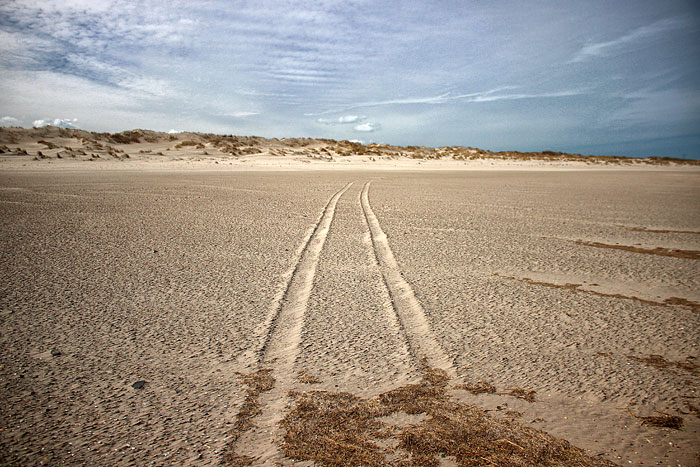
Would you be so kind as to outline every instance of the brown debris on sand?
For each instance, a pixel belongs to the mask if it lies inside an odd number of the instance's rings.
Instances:
[[[669,305],[683,306],[689,308],[695,312],[700,312],[700,304],[683,298],[675,297],[671,297],[664,300],[664,304]]]
[[[496,387],[490,383],[482,381],[475,383],[470,383],[460,384],[453,387],[456,389],[461,389],[466,390],[470,392],[475,395],[484,393],[493,394],[496,392]]]
[[[286,456],[296,460],[309,461],[326,466],[414,466],[438,466],[440,458],[449,457],[461,466],[476,466],[497,465],[590,466],[615,465],[603,460],[587,456],[584,452],[565,441],[507,419],[495,419],[479,408],[454,401],[446,394],[448,378],[444,372],[428,369],[422,382],[401,387],[366,400],[345,392],[312,391],[290,393],[295,405],[281,422],[286,431],[283,442],[282,449]],[[415,424],[395,426],[382,422],[380,418],[396,413],[412,415],[423,414],[427,416]]]
[[[678,430],[682,428],[684,421],[680,416],[672,415],[665,415],[658,416],[638,417],[643,420],[642,425],[670,428]]]
[[[662,370],[666,370],[672,368],[686,371],[695,374],[697,374],[700,370],[697,364],[692,361],[694,357],[689,357],[684,361],[671,361],[660,355],[652,354],[645,357],[641,357],[630,355],[628,358],[642,363],[649,366]]]
[[[309,373],[305,371],[300,371],[297,378],[300,383],[307,384],[320,384],[322,381],[317,378]]]
[[[687,259],[692,259],[696,260],[700,259],[700,251],[696,250],[686,250],[665,248],[661,247],[652,248],[643,248],[625,245],[609,244],[598,242],[578,240],[573,242],[579,245],[599,248],[616,249],[637,253],[673,257]]]
[[[694,312],[700,312],[700,304],[687,299],[676,297],[670,297],[661,302],[641,298],[634,296],[624,295],[616,293],[605,293],[593,290],[582,289],[583,284],[570,283],[558,284],[533,280],[526,277],[520,278],[493,273],[497,277],[501,277],[506,279],[517,280],[531,285],[540,286],[551,288],[566,289],[579,293],[584,293],[604,297],[617,298],[635,301],[641,303],[654,306],[680,306],[688,308]]]
[[[642,420],[642,425],[664,428],[669,428],[677,430],[681,429],[684,423],[683,417],[662,413],[658,416],[638,416],[628,410],[632,417]]]
[[[521,399],[531,403],[536,401],[535,400],[536,391],[532,390],[522,389],[524,388],[514,387],[509,392],[505,393],[498,393],[503,395],[507,395]]]
[[[700,232],[696,231],[684,230],[659,229],[654,229],[643,227],[636,227],[622,226],[631,231],[637,232],[658,233],[667,233],[690,234],[700,234]]]
[[[270,368],[262,368],[253,373],[247,374],[239,374],[242,380],[247,386],[246,395],[243,404],[238,413],[234,426],[230,432],[231,437],[227,446],[223,453],[222,461],[225,465],[236,466],[243,466],[252,465],[255,459],[245,456],[241,456],[236,453],[235,448],[235,443],[243,433],[253,427],[253,418],[261,413],[259,398],[261,393],[271,390],[275,381]]]

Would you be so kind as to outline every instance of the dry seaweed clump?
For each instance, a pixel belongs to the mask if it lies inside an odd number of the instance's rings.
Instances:
[[[506,419],[495,419],[477,407],[455,401],[446,393],[448,378],[441,370],[428,370],[422,382],[401,387],[368,399],[363,399],[348,393],[320,391],[292,392],[293,406],[281,423],[285,431],[282,448],[287,457],[301,461],[309,461],[326,466],[439,466],[441,458],[449,458],[461,466],[485,466],[489,465],[510,466],[534,465],[551,466],[592,466],[615,465],[607,461],[590,457],[564,440],[555,438],[546,433]],[[381,419],[393,414],[412,417],[413,423],[394,425]]]
[[[309,384],[320,384],[322,381],[316,377],[307,372],[304,371],[300,371],[297,376],[297,378],[300,383]]]
[[[496,392],[496,387],[492,384],[484,381],[480,381],[476,383],[468,383],[457,385],[456,384],[455,389],[463,389],[468,391],[475,395],[484,393],[493,394]]]
[[[682,428],[684,422],[682,417],[675,415],[671,415],[663,414],[659,416],[655,416],[639,417],[642,421],[642,425],[661,427],[670,428],[678,430]]]
[[[679,430],[681,429],[684,423],[683,418],[677,415],[672,415],[660,412],[660,416],[637,416],[628,409],[629,414],[633,417],[642,420],[642,425],[674,429]]]
[[[508,392],[502,394],[512,396],[526,401],[531,403],[536,401],[535,400],[536,391],[532,390],[522,389],[524,388],[515,387],[517,388],[513,388]]]

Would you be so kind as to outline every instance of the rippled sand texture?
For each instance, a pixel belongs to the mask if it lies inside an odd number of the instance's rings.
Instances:
[[[443,370],[449,377],[452,397],[565,439],[596,457],[619,463],[693,464],[699,451],[700,363],[700,177],[695,171],[566,172],[252,172],[242,173],[132,172],[0,173],[0,413],[0,462],[22,464],[214,464],[244,456],[258,463],[289,462],[280,448],[281,424],[293,390],[345,391],[367,398],[419,380],[427,367]],[[640,417],[660,413],[683,417],[681,430],[643,425]],[[459,384],[492,383],[496,393],[474,395]],[[273,377],[256,386],[241,375],[259,375],[262,368]],[[515,388],[536,392],[532,403],[508,394]]]

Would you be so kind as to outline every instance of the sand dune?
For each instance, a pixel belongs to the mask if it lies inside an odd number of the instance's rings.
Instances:
[[[467,456],[479,465],[511,463],[515,465],[694,464],[699,451],[700,276],[694,255],[649,253],[700,250],[699,181],[697,168],[667,165],[596,170],[581,162],[526,161],[530,166],[486,171],[405,171],[384,169],[271,171],[260,161],[256,171],[190,171],[187,160],[164,163],[110,156],[109,167],[130,164],[165,170],[98,170],[83,156],[33,160],[31,143],[20,142],[30,155],[5,155],[0,168],[1,252],[0,321],[2,325],[0,455],[7,464],[264,464],[305,462],[375,465],[395,463],[465,465]],[[192,134],[173,141],[137,144],[176,145]],[[653,426],[654,416],[677,428]],[[538,164],[550,164],[570,170],[543,170]],[[50,128],[41,138],[57,137]]]
[[[585,168],[633,167],[638,169],[683,166],[700,168],[700,162],[695,160],[651,157],[644,159],[635,159],[613,156],[588,156],[549,151],[524,153],[516,151],[495,152],[477,148],[456,146],[435,148],[419,146],[398,146],[383,144],[362,144],[357,142],[307,138],[266,139],[261,137],[225,135],[186,132],[173,134],[143,130],[134,130],[113,134],[49,127],[28,129],[16,128],[0,128],[0,169],[53,169],[57,167],[85,170],[146,170],[171,169],[173,164],[191,169],[224,170],[276,169],[281,170],[336,169],[375,170],[398,169],[491,169],[495,167],[502,169]]]

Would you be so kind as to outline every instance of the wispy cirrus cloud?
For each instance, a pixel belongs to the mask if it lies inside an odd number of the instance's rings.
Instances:
[[[664,125],[681,129],[683,125],[697,128],[700,123],[700,94],[688,90],[666,89],[662,90],[654,89],[642,89],[626,93],[620,96],[625,101],[616,109],[599,122],[600,125],[613,125],[617,127],[628,127],[632,126],[648,128]],[[648,111],[653,108],[653,112]],[[688,122],[694,122],[689,125]]]
[[[148,96],[172,96],[174,92],[173,86],[165,76],[153,76],[143,69],[134,58],[150,47],[158,47],[166,55],[182,49],[188,31],[194,25],[191,20],[170,15],[155,14],[121,2],[84,2],[78,1],[37,3],[17,0],[4,2],[0,6],[0,24],[2,39],[2,55],[8,59],[0,61],[8,70],[49,72],[61,75],[70,75]],[[157,4],[146,4],[154,9]]]
[[[538,99],[549,98],[568,97],[581,95],[585,93],[585,90],[577,89],[579,90],[568,90],[556,92],[534,93],[518,93],[494,95],[481,95],[472,97],[467,99],[468,102],[490,102],[502,100]]]
[[[567,97],[580,95],[586,92],[584,89],[567,90],[554,92],[532,93],[503,93],[503,91],[518,89],[518,86],[506,86],[486,91],[460,94],[444,93],[436,96],[418,97],[410,97],[377,101],[372,101],[353,104],[337,109],[331,109],[316,113],[307,113],[306,116],[312,116],[323,115],[361,108],[372,107],[412,105],[422,104],[431,105],[436,105],[456,102],[461,101],[469,103],[490,102],[502,100],[513,100],[546,98]],[[322,118],[318,121],[328,122],[333,120],[328,120]]]
[[[220,114],[220,116],[224,117],[243,118],[259,115],[259,112],[249,111],[235,111],[237,112],[232,112]]]
[[[689,22],[681,18],[666,18],[634,29],[626,34],[613,40],[588,44],[582,47],[579,51],[568,63],[582,62],[596,57],[600,57],[608,55],[627,46],[640,42],[649,40],[662,35],[667,32],[688,26]]]

